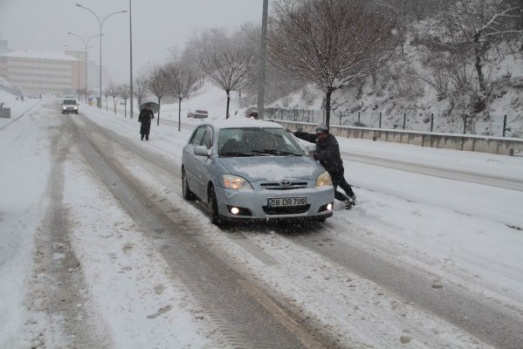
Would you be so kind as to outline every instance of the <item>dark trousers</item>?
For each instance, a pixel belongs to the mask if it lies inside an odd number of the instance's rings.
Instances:
[[[151,123],[149,122],[142,122],[141,124],[140,133],[142,137],[142,140],[145,136],[147,140],[149,137]]]
[[[344,201],[348,199],[348,197],[353,197],[354,193],[351,186],[345,179],[343,173],[339,174],[337,174],[331,175],[331,177],[333,184],[335,192],[335,199],[340,201]],[[336,190],[338,186],[342,188],[345,191],[346,195]]]

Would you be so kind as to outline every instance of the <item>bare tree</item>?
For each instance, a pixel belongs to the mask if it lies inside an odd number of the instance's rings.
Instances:
[[[330,124],[330,106],[332,93],[339,88],[376,71],[389,57],[396,39],[394,33],[396,22],[393,16],[387,17],[372,9],[365,0],[284,0],[274,6],[274,12],[269,35],[269,56],[273,64],[318,86],[326,94],[326,125]]]
[[[162,98],[168,94],[169,78],[164,66],[155,65],[150,67],[149,72],[148,84],[148,89],[157,99],[159,107],[161,103]],[[160,118],[160,108],[158,111],[157,124],[159,126]]]
[[[124,101],[124,117],[126,117],[127,107],[127,100],[129,99],[130,95],[130,88],[129,84],[122,84],[124,85],[119,85],[116,89],[118,93],[118,94]]]
[[[111,82],[106,90],[109,97],[110,96],[111,96],[113,100],[114,114],[116,114],[117,110],[117,98],[119,94],[117,87]]]
[[[106,88],[103,92],[105,98],[106,104],[106,111],[108,111],[108,97],[110,96],[108,88],[107,90]],[[100,103],[101,105],[101,100]]]
[[[179,113],[178,132],[181,128],[181,103],[183,99],[188,98],[202,86],[200,76],[192,69],[190,65],[186,65],[179,61],[166,64],[165,70],[168,77],[168,88],[169,94],[178,99],[179,109]]]
[[[435,50],[445,51],[452,55],[465,55],[472,59],[476,74],[478,88],[482,95],[487,94],[487,84],[484,70],[484,66],[489,50],[502,39],[523,34],[523,28],[517,28],[517,19],[522,17],[523,4],[512,1],[502,0],[462,0],[441,10],[437,16],[434,27],[439,29],[438,35],[433,38],[434,42],[432,46]],[[483,109],[476,108],[476,112]]]
[[[209,43],[204,48],[201,53],[200,60],[201,68],[211,83],[225,91],[227,95],[226,114],[226,119],[229,119],[230,95],[230,91],[239,91],[253,81],[251,72],[255,66],[256,62],[256,52],[245,47],[242,43],[230,38],[223,38],[222,40]]]
[[[137,99],[137,106],[140,107],[142,103],[142,100],[146,97],[148,92],[148,88],[147,79],[143,77],[137,77],[135,80],[133,88],[133,94]],[[133,105],[129,107],[133,108]]]

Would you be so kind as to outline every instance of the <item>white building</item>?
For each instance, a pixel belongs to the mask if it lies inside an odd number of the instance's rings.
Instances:
[[[75,57],[74,52],[63,53],[53,52],[27,51],[13,51],[0,54],[0,76],[19,89],[26,95],[33,95],[48,94],[61,95],[65,93],[74,93],[85,88],[85,62],[82,56]]]

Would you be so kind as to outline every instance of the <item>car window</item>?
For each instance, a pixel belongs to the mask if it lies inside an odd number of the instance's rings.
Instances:
[[[63,103],[65,105],[75,105],[77,104],[76,100],[64,100]]]
[[[201,146],[202,145],[204,145],[208,148],[206,149],[210,149],[212,145],[212,131],[210,128],[206,128],[206,131],[202,140]]]
[[[196,146],[201,145],[204,138],[205,134],[207,130],[206,127],[202,126],[203,127],[199,127],[195,132],[191,141],[191,145],[192,144]]]
[[[218,147],[220,156],[250,156],[273,155],[304,155],[303,150],[294,138],[287,132],[280,128],[238,128],[234,129],[221,129],[218,138]]]

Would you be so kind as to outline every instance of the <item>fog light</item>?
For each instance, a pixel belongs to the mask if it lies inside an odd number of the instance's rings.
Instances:
[[[236,216],[252,216],[252,214],[250,210],[249,209],[235,206],[227,205],[227,209],[230,214]]]
[[[325,204],[321,206],[320,207],[318,211],[319,212],[333,211],[333,203],[329,203]]]

